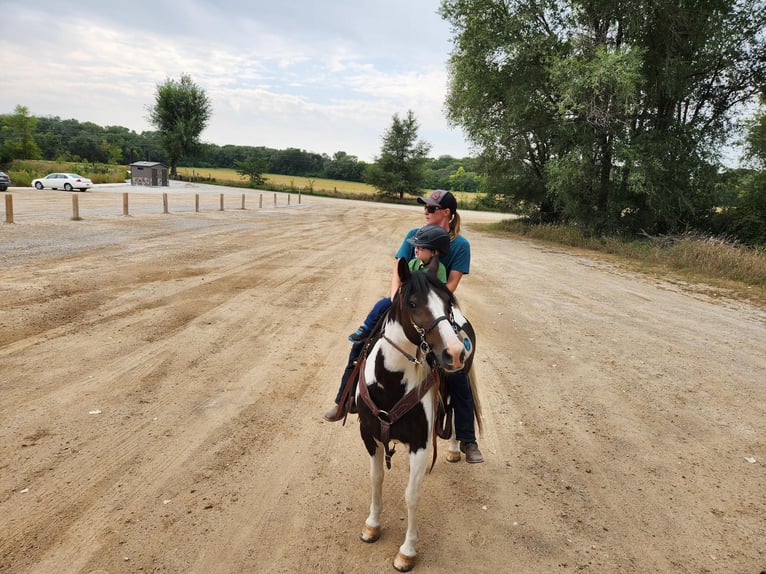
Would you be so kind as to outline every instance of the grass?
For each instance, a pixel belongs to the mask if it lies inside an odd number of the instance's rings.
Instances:
[[[383,201],[378,194],[378,190],[369,184],[339,180],[282,175],[278,174],[262,174],[267,183],[257,186],[260,189],[275,191],[295,192],[328,197],[374,201]],[[178,167],[177,172],[182,179],[229,186],[250,187],[246,178],[238,174],[236,170],[229,168],[196,168]],[[481,195],[476,193],[458,192],[453,192],[461,209],[472,209]],[[405,198],[402,202],[411,203],[414,199],[410,196]]]
[[[90,179],[95,183],[118,183],[123,182],[129,177],[127,166],[83,162],[62,162],[42,160],[14,160],[10,165],[7,172],[15,186],[23,187],[30,186],[33,180],[54,172],[76,173]]]
[[[749,301],[761,307],[766,307],[766,251],[762,248],[751,248],[722,238],[693,234],[665,237],[650,237],[639,239],[625,239],[617,237],[592,237],[573,227],[552,225],[530,225],[520,220],[505,220],[497,224],[486,226],[488,230],[512,236],[528,238],[551,244],[562,245],[586,251],[589,255],[611,260],[633,270],[672,280],[693,284],[695,290],[704,290],[703,285],[726,291],[726,295]]]

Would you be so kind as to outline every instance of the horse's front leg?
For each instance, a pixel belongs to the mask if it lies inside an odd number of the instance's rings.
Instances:
[[[384,450],[382,446],[378,444],[374,455],[370,457],[371,500],[370,511],[361,532],[360,537],[364,542],[372,543],[379,539],[381,530],[380,523],[380,516],[382,508],[382,487],[384,475],[383,463],[384,457]]]
[[[408,484],[405,493],[405,500],[408,512],[408,524],[404,542],[400,547],[394,562],[394,567],[401,572],[409,571],[414,567],[416,555],[416,544],[418,540],[417,521],[417,509],[420,498],[422,486],[429,463],[428,448],[424,448],[410,454],[410,471]]]

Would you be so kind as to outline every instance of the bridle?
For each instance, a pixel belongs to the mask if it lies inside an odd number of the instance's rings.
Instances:
[[[449,313],[440,316],[435,319],[428,328],[423,328],[418,325],[410,318],[409,322],[413,330],[419,335],[419,341],[413,340],[408,336],[408,340],[417,345],[418,349],[415,357],[407,352],[385,334],[384,330],[380,336],[404,356],[410,362],[418,366],[422,365],[424,359],[434,358],[433,351],[430,345],[426,340],[426,336],[437,327],[440,322],[444,321],[448,321],[455,332],[457,333],[459,329],[455,322],[451,305],[449,305]],[[399,308],[400,314],[404,313],[402,290],[401,285],[398,292]],[[417,355],[423,356],[423,359],[417,359]]]
[[[455,323],[451,304],[448,313],[435,318],[428,328],[419,327],[410,315],[409,324],[418,335],[419,341],[413,339],[405,332],[405,336],[413,343],[417,345],[416,357],[406,351],[383,332],[379,335],[410,362],[418,366],[423,365],[424,361],[432,368],[423,382],[408,392],[392,407],[387,411],[380,409],[371,398],[364,376],[364,368],[363,364],[366,360],[366,355],[357,366],[359,370],[358,390],[360,396],[378,422],[379,428],[378,439],[383,446],[385,454],[385,460],[387,468],[391,469],[391,459],[395,452],[395,447],[390,447],[390,432],[391,426],[418,404],[427,393],[434,387],[438,396],[440,381],[439,370],[434,368],[435,359],[433,350],[426,340],[427,335],[432,331],[443,321],[449,321],[456,333],[459,329]],[[398,293],[399,311],[403,313],[401,286]],[[436,460],[436,434],[432,438],[434,445],[432,468]],[[420,360],[417,355],[423,356]]]

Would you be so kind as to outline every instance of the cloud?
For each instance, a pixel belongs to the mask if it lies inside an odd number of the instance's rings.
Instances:
[[[43,0],[31,6],[13,2],[4,12],[5,45],[0,57],[5,78],[0,98],[0,113],[11,113],[17,104],[25,105],[33,115],[50,115],[107,125],[121,125],[139,132],[152,129],[146,118],[158,83],[186,72],[210,96],[214,114],[201,139],[212,143],[277,147],[297,147],[326,154],[343,151],[369,161],[379,152],[382,132],[390,126],[392,116],[413,110],[421,126],[420,137],[432,144],[432,154],[468,155],[469,149],[461,134],[449,129],[442,109],[447,86],[446,63],[450,46],[447,26],[436,13],[438,2],[393,0],[366,2],[338,0],[323,2],[295,0],[264,5],[230,0],[214,3],[202,0],[135,2],[129,6],[84,0],[62,11],[59,3]]]

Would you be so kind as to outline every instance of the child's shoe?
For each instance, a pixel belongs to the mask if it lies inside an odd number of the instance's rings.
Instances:
[[[352,342],[359,342],[365,339],[369,336],[369,332],[364,326],[360,326],[355,332],[348,336],[348,340]]]

